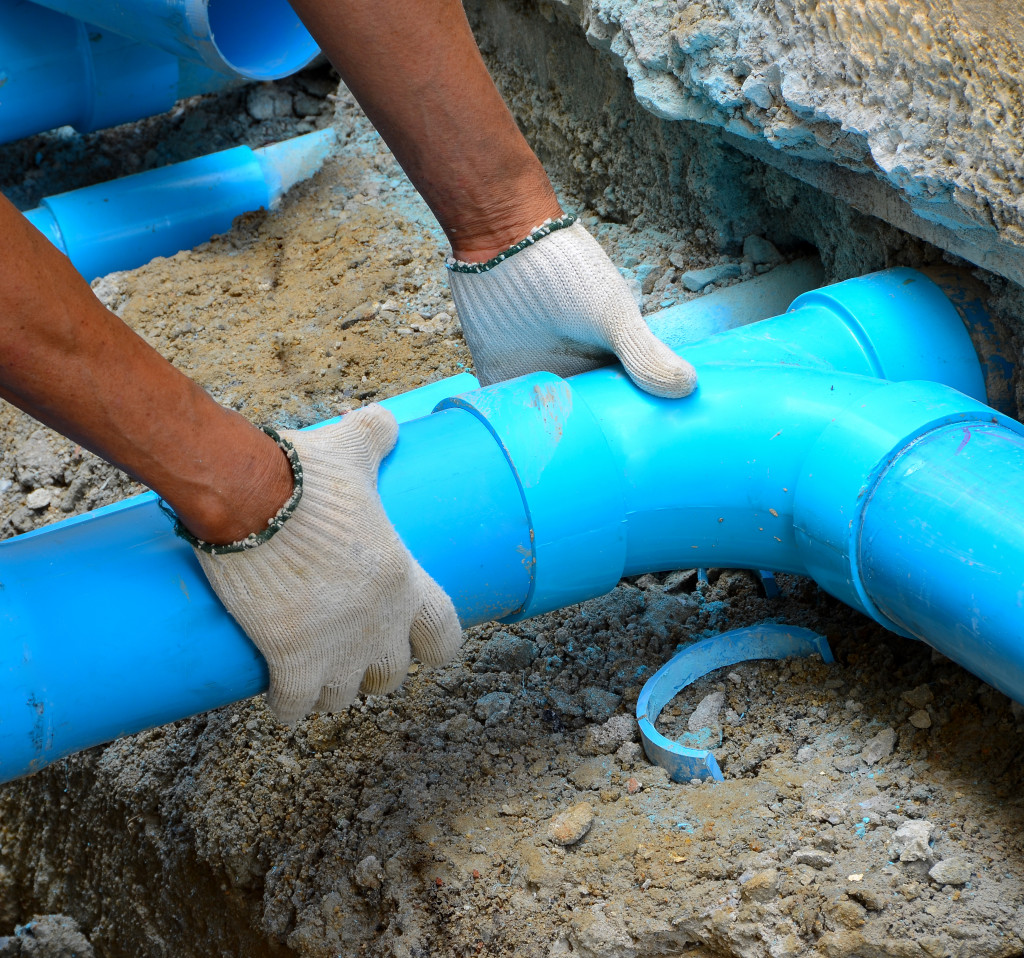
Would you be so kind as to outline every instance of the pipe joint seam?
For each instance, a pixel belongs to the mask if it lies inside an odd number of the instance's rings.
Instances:
[[[943,428],[997,423],[1024,437],[1024,427],[975,400],[939,383],[920,381],[881,382],[832,419],[803,461],[794,496],[793,522],[798,551],[809,574],[827,591],[857,608],[888,629],[905,637],[915,637],[878,609],[864,584],[860,554],[861,534],[873,494],[899,459],[920,440]]]
[[[622,477],[600,424],[589,407],[564,379],[550,373],[536,373],[442,401],[436,411],[458,407],[469,411],[484,423],[501,449],[518,484],[530,527],[531,555],[524,560],[530,573],[530,591],[522,607],[501,621],[513,622],[570,605],[611,590],[621,577],[626,553],[626,523]]]

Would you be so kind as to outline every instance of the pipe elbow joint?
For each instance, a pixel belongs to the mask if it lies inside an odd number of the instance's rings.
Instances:
[[[925,438],[947,430],[961,432],[974,426],[998,424],[1024,436],[1021,425],[948,386],[926,381],[879,382],[854,403],[841,410],[825,428],[804,459],[794,495],[793,522],[797,549],[807,573],[827,591],[863,612],[886,628],[905,637],[917,638],[884,613],[869,594],[863,568],[865,522],[875,493],[906,466],[906,454]]]

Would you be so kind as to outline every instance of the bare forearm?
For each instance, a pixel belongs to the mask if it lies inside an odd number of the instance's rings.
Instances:
[[[459,259],[488,259],[524,237],[537,223],[561,213],[546,174],[516,125],[486,70],[459,0],[294,0],[293,4],[443,226]]]
[[[227,541],[246,535],[259,512],[264,522],[288,496],[291,481],[282,457],[271,440],[236,414],[217,405],[208,394],[172,366],[103,306],[71,266],[6,200],[0,199],[0,270],[6,281],[0,287],[0,396],[107,459],[163,495],[197,536]],[[279,497],[273,509],[257,500]]]

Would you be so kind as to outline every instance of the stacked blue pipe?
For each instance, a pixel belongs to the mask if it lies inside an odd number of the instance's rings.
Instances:
[[[0,62],[5,80],[0,91],[0,144],[63,126],[70,126],[82,134],[165,112],[181,98],[219,90],[239,80],[157,49],[23,0],[0,0]]]
[[[36,0],[40,5],[75,19],[220,72],[261,80],[270,80],[289,75],[310,63],[319,52],[319,48],[286,0]]]
[[[465,378],[404,397],[398,445],[382,466],[379,487],[388,514],[414,555],[450,594],[465,626],[493,619],[514,621],[603,594],[625,574],[698,566],[765,568],[813,576],[823,587],[897,633],[921,638],[1020,702],[1024,700],[1024,648],[1018,640],[1024,571],[1024,427],[985,405],[982,371],[958,314],[939,288],[921,274],[900,268],[802,295],[784,315],[685,346],[701,377],[698,391],[687,400],[661,400],[639,392],[617,366],[563,380],[545,372],[465,393]],[[79,749],[255,694],[267,686],[264,661],[211,592],[189,548],[175,537],[149,494],[0,543],[0,608],[6,640],[0,668],[0,779],[16,778]]]
[[[248,0],[245,5],[223,0],[207,3],[38,3],[21,0],[0,0],[0,68],[3,72],[0,99],[0,144],[63,126],[86,133],[166,112],[181,98],[216,91],[248,79],[266,80],[290,75],[309,63],[319,50],[285,0]]]
[[[88,281],[116,270],[133,269],[158,256],[167,256],[196,246],[231,227],[234,218],[246,212],[274,206],[292,185],[314,174],[336,147],[336,131],[328,128],[255,150],[242,146],[165,167],[45,198],[39,207],[25,213],[26,218],[61,250]]]

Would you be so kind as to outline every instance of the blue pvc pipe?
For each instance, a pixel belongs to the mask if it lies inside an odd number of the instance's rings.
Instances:
[[[180,98],[221,89],[238,81],[232,77],[186,61],[171,54],[23,0],[0,0],[0,68],[4,72],[0,91],[0,144],[63,126],[71,126],[82,134],[168,111]]]
[[[195,246],[230,228],[236,215],[261,208],[269,208],[295,183],[317,171],[336,145],[336,133],[329,128],[256,150],[243,146],[108,182],[48,197],[37,208],[25,213],[26,218],[66,255],[87,281],[114,271],[138,267],[158,256],[167,256]]]
[[[86,22],[220,72],[261,80],[271,80],[290,75],[310,63],[319,52],[319,48],[286,0],[37,0],[42,6]]]
[[[614,586],[623,573],[715,564],[810,573],[828,590],[898,631],[916,634],[952,657],[972,649],[962,661],[1018,700],[1024,696],[1013,625],[1024,561],[1024,535],[1005,535],[997,558],[1008,574],[976,590],[966,549],[988,550],[990,529],[942,499],[956,487],[956,466],[965,449],[942,453],[951,478],[930,483],[929,439],[951,429],[996,437],[972,447],[972,469],[995,489],[1017,489],[1024,462],[1001,452],[1024,447],[1023,428],[955,388],[980,393],[980,373],[959,317],[935,286],[911,270],[896,270],[856,280],[799,299],[789,314],[707,340],[688,349],[701,377],[697,393],[683,401],[661,400],[639,392],[617,366],[565,380],[543,373],[444,399],[435,412],[402,425],[397,446],[381,467],[380,488],[386,510],[412,553],[451,595],[464,625],[496,617],[517,619],[598,595]],[[252,694],[266,686],[262,659],[217,602],[186,545],[175,539],[148,495],[0,543],[0,609],[7,641],[0,667],[0,779],[17,777],[78,749]],[[960,524],[955,536],[921,535],[919,515]],[[906,586],[903,566],[891,566],[886,551],[908,555],[919,577]],[[930,375],[947,383],[885,381],[878,376]],[[916,610],[935,596],[946,603],[935,615]],[[925,513],[919,505],[931,495],[940,502]],[[429,399],[456,391],[442,382]]]

